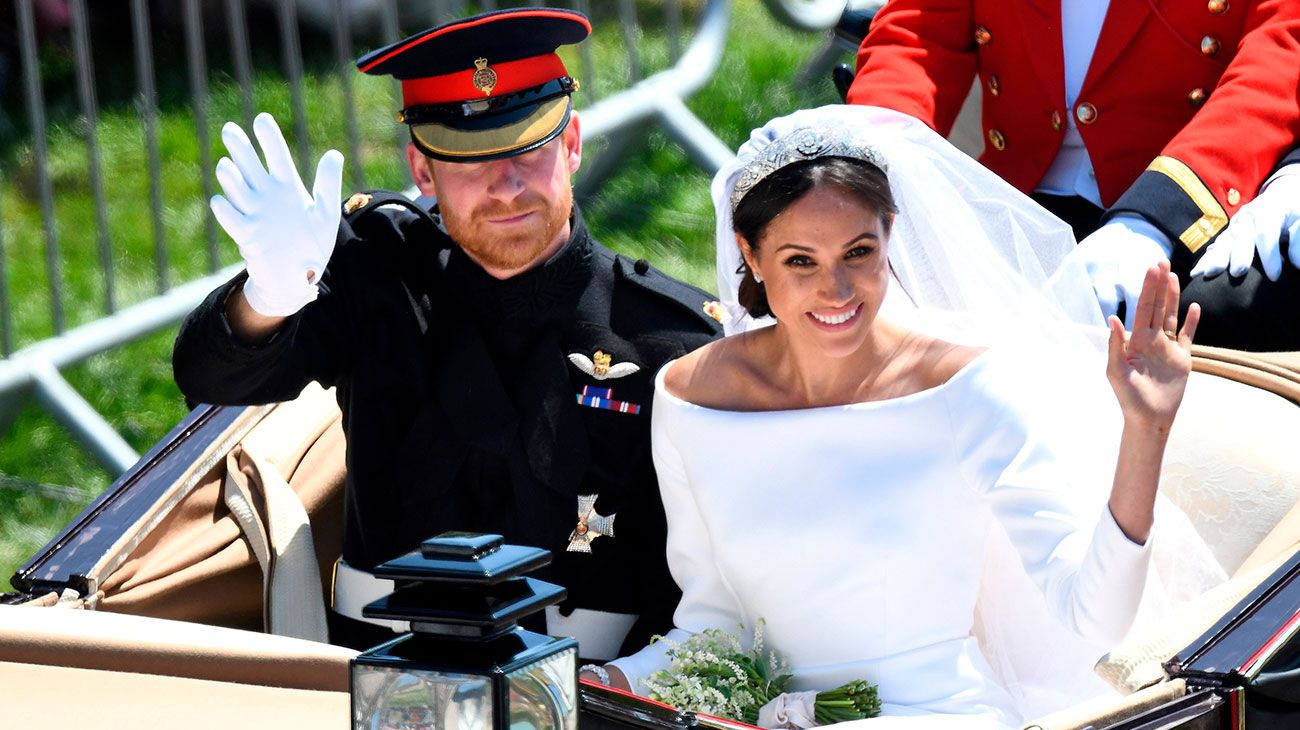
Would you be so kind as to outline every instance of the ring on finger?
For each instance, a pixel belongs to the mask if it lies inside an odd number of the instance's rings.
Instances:
[[[1178,337],[1177,334],[1174,330],[1170,329],[1171,330],[1164,330],[1164,334],[1168,339],[1177,341]]]

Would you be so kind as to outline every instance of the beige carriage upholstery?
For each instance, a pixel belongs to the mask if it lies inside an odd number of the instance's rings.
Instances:
[[[1206,348],[1205,357],[1198,357],[1197,366],[1173,430],[1162,470],[1161,491],[1187,514],[1228,575],[1236,574],[1265,538],[1300,499],[1300,452],[1295,441],[1300,430],[1300,369],[1292,371],[1272,364],[1266,355],[1253,356],[1253,365],[1248,354]],[[1256,561],[1269,559],[1271,555],[1256,555]],[[1227,362],[1209,355],[1232,358]]]
[[[94,728],[133,728],[172,725],[188,728],[348,728],[350,700],[347,690],[347,664],[354,652],[322,644],[182,622],[68,609],[39,610],[25,607],[0,607],[0,687],[4,688],[6,722],[12,727],[42,727],[71,707],[88,708]]]
[[[47,665],[100,671],[169,676],[217,682],[331,692],[348,692],[348,663],[357,651],[322,643],[194,623],[60,607],[34,608],[28,605],[0,606],[0,662],[30,665]]]
[[[4,713],[6,728],[38,728],[75,723],[101,730],[136,730],[153,727],[178,727],[187,730],[283,730],[287,728],[310,728],[314,730],[347,730],[350,726],[348,693],[279,688],[157,675],[148,675],[0,661],[0,694],[6,699]]]
[[[340,414],[332,392],[312,384],[297,399],[251,415],[256,424],[244,424],[237,444],[216,458],[174,508],[155,526],[137,525],[138,533],[113,570],[102,577],[91,605],[100,610],[256,630],[268,629],[269,611],[262,598],[274,565],[264,570],[251,540],[227,505],[226,492],[232,489],[251,501],[252,521],[264,529],[275,523],[274,504],[268,502],[263,480],[277,478],[295,492],[310,521],[310,534],[292,533],[290,543],[309,542],[319,589],[304,592],[318,604],[328,592],[333,562],[340,552],[345,449]],[[289,596],[285,602],[290,610],[299,596]],[[323,606],[315,606],[317,615],[323,616]]]

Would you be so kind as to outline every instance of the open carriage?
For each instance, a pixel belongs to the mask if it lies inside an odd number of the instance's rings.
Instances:
[[[61,710],[87,708],[100,726],[278,727],[304,725],[344,727],[349,723],[348,663],[356,652],[307,639],[323,639],[325,600],[340,543],[344,440],[333,395],[312,385],[296,401],[265,407],[199,407],[17,572],[0,606],[0,691],[7,716],[35,720]],[[1300,428],[1300,356],[1255,356],[1201,348],[1194,388],[1203,393],[1180,418],[1169,448],[1181,469],[1167,469],[1161,488],[1187,512],[1232,580],[1188,605],[1171,622],[1114,649],[1098,671],[1129,694],[1034,721],[1041,728],[1263,728],[1300,726],[1300,463],[1289,441]],[[654,728],[729,725],[599,687],[582,685],[582,726]],[[1224,421],[1232,411],[1254,414],[1248,422]],[[1216,415],[1213,404],[1232,404]]]

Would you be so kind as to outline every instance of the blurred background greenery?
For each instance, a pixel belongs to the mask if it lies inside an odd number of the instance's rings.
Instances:
[[[617,171],[580,203],[596,237],[614,250],[649,260],[667,272],[713,290],[713,213],[708,191],[709,178],[652,125],[625,154]],[[0,578],[6,578],[113,480],[52,418],[28,402],[0,435]],[[808,85],[795,82],[796,71],[826,42],[824,36],[794,31],[777,23],[758,0],[735,0],[724,60],[712,81],[687,104],[733,150],[757,126],[773,116],[838,100],[828,76]],[[144,132],[132,93],[129,30],[115,52],[96,37],[96,72],[102,109],[96,128],[103,168],[119,308],[149,298],[157,289]],[[42,67],[57,80],[46,85],[50,108],[48,173],[55,189],[67,326],[94,321],[105,313],[84,124],[77,116],[68,47],[42,47]],[[157,30],[164,237],[173,285],[207,274],[206,216],[199,148],[183,63],[183,43]],[[68,381],[142,454],[187,413],[184,401],[172,381],[170,359],[175,327],[95,357],[65,372]],[[14,330],[15,349],[53,334],[33,148],[22,119],[10,115],[0,126],[0,217]],[[404,188],[409,184],[404,161],[396,151],[393,88],[388,80],[353,74],[351,79],[362,139],[360,163],[367,187]],[[345,144],[342,91],[328,38],[303,35],[306,74],[303,83],[308,129],[314,153]],[[273,32],[261,42],[252,15],[255,107],[279,118],[293,148],[290,101]],[[614,2],[593,1],[593,51],[602,91],[625,87],[628,70],[615,13],[601,8]],[[243,119],[239,92],[218,49],[211,49],[208,105],[212,160],[222,155],[218,132],[222,121]],[[669,65],[667,40],[653,31],[661,3],[646,1],[637,4],[645,32],[635,39],[647,74]],[[219,233],[220,264],[239,261],[234,245]],[[689,29],[701,2],[684,2]],[[3,95],[12,115],[16,96],[12,85]],[[127,81],[108,71],[114,63],[125,66]],[[374,46],[357,37],[356,53]]]

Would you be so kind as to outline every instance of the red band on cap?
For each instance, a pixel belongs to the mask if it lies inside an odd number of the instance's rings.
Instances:
[[[553,53],[540,56],[497,64],[489,62],[488,66],[496,75],[496,83],[488,94],[473,83],[478,69],[472,68],[450,74],[402,81],[403,105],[407,107],[417,105],[451,103],[497,97],[538,86],[568,75],[567,70],[558,55]]]

